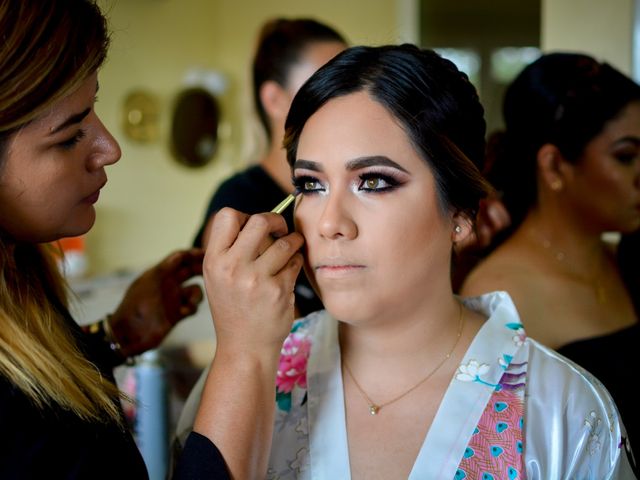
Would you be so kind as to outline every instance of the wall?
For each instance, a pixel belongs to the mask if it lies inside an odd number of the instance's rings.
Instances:
[[[272,16],[312,16],[335,26],[354,43],[378,44],[398,41],[401,31],[413,31],[411,0],[319,0],[101,0],[100,4],[109,17],[113,36],[109,59],[100,75],[100,89],[97,110],[106,125],[120,142],[123,154],[121,162],[108,169],[109,182],[103,191],[97,207],[98,220],[86,238],[91,274],[102,274],[124,269],[139,269],[150,265],[172,250],[189,246],[211,193],[221,180],[251,160],[246,154],[246,145],[251,143],[244,133],[242,117],[249,111],[247,72],[256,32],[263,21]],[[186,71],[195,67],[217,70],[226,76],[229,86],[221,101],[227,134],[221,143],[214,163],[199,169],[187,169],[170,158],[167,135],[173,99],[179,91]],[[151,144],[137,144],[125,138],[121,125],[123,99],[130,90],[141,86],[157,96],[160,102],[161,139]]]
[[[631,74],[633,19],[633,0],[542,0],[542,26],[541,39],[543,51],[565,50],[586,52],[601,60],[605,60],[628,74]]]

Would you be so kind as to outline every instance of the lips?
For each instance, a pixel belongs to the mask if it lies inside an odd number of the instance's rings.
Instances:
[[[93,194],[88,196],[83,199],[83,202],[87,203],[94,204],[98,201],[100,192],[99,190]]]
[[[360,265],[320,265],[316,267],[317,270],[338,271],[344,271],[364,268],[364,266]]]
[[[95,192],[85,197],[83,200],[84,203],[95,204],[98,200],[100,195],[100,191],[104,186],[106,184],[106,180]]]
[[[343,277],[358,273],[367,268],[363,265],[355,263],[341,262],[329,262],[327,263],[318,264],[314,269],[317,275],[336,278],[337,277]]]

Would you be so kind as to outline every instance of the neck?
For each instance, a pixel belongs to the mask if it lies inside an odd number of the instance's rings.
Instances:
[[[575,221],[568,215],[563,215],[564,209],[543,211],[535,208],[526,218],[519,230],[532,242],[540,248],[547,250],[547,255],[552,256],[570,266],[584,265],[589,266],[594,265],[594,261],[603,260],[607,253],[601,238],[601,232],[593,231],[582,227],[581,223]]]
[[[424,368],[424,362],[435,362],[450,349],[457,335],[460,324],[460,303],[450,294],[448,301],[430,302],[429,308],[419,308],[409,315],[401,312],[385,321],[378,319],[375,324],[353,325],[341,322],[339,333],[342,358],[356,371],[360,372],[365,369],[390,369],[397,372],[398,367],[405,370],[418,368],[421,372]]]

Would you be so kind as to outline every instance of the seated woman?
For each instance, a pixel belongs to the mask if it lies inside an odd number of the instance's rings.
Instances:
[[[505,132],[498,140],[490,178],[500,192],[513,221],[505,239],[467,278],[462,289],[462,294],[471,295],[494,290],[506,290],[512,297],[529,335],[578,363],[603,381],[619,407],[632,443],[640,441],[640,418],[635,397],[630,391],[627,372],[620,366],[635,363],[633,353],[640,341],[640,328],[631,292],[637,291],[639,259],[630,247],[621,252],[617,263],[615,245],[602,239],[602,233],[612,231],[630,234],[640,228],[640,86],[610,66],[580,54],[556,53],[545,55],[524,69],[508,89],[504,100]],[[638,245],[637,234],[626,238],[622,245]],[[626,271],[636,273],[621,275],[620,261]]]
[[[246,445],[240,454],[252,457],[270,453],[262,475],[271,478],[384,478],[473,479],[633,478],[623,440],[625,433],[610,395],[590,374],[526,336],[510,296],[499,292],[462,300],[453,294],[450,279],[451,249],[471,232],[475,210],[488,189],[477,167],[484,155],[485,122],[476,91],[462,72],[432,51],[407,46],[356,47],[346,50],[315,73],[296,95],[286,122],[285,146],[299,196],[295,208],[296,229],[305,237],[305,270],[327,309],[297,320],[280,351],[277,373],[265,369],[264,380],[276,381],[275,401],[264,401],[264,409],[274,409],[274,420],[262,434],[273,434],[271,444]],[[215,321],[250,318],[272,322],[272,315],[263,305],[292,305],[292,289],[273,288],[259,297],[254,290],[289,270],[275,271],[264,268],[262,250],[269,243],[268,214],[246,220],[240,213],[226,209],[215,217],[207,253],[209,296]],[[205,416],[209,399],[205,390],[194,430],[215,440],[216,418]],[[247,245],[242,232],[264,229],[264,241]],[[252,350],[247,341],[236,357]],[[255,402],[255,398],[238,398],[236,403]],[[222,448],[225,458],[239,454]]]

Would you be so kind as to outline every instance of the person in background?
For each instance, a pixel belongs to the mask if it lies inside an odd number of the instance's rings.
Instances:
[[[640,417],[635,396],[630,387],[627,365],[635,364],[635,350],[640,342],[640,326],[638,322],[638,234],[640,227],[640,86],[610,65],[578,53],[551,53],[543,56],[525,68],[509,87],[504,100],[505,131],[494,137],[489,178],[499,192],[511,218],[511,226],[497,235],[497,248],[470,273],[461,289],[462,295],[474,295],[494,290],[505,290],[512,296],[529,334],[584,367],[603,382],[618,405],[632,445],[640,441]],[[615,244],[603,239],[604,232],[619,232],[624,235],[617,254]]]
[[[301,18],[274,18],[263,25],[259,34],[252,66],[253,101],[260,123],[267,135],[268,149],[258,164],[238,173],[222,183],[211,199],[203,222],[194,240],[194,246],[199,247],[206,245],[208,226],[213,215],[223,207],[230,207],[251,214],[269,211],[292,191],[290,171],[282,145],[285,118],[294,95],[311,74],[346,47],[346,42],[342,35],[332,28],[313,19]],[[300,313],[305,314],[321,308],[321,304],[302,272],[296,286],[296,304]],[[283,213],[290,231],[294,230],[292,209]]]
[[[253,428],[252,443],[230,442],[220,449],[237,478],[513,478],[543,479],[558,478],[633,478],[623,440],[625,432],[610,395],[591,375],[527,336],[511,299],[502,291],[464,300],[453,293],[450,277],[452,249],[470,235],[479,204],[489,188],[479,170],[485,155],[485,123],[478,95],[466,76],[434,52],[410,45],[349,48],[324,65],[303,85],[293,101],[285,125],[285,145],[295,187],[300,191],[294,214],[297,230],[304,238],[304,268],[326,308],[295,321],[288,337],[285,332],[292,315],[291,271],[298,267],[295,256],[280,270],[265,265],[277,252],[263,250],[268,245],[277,245],[284,259],[296,236],[271,242],[280,235],[274,214],[247,215],[225,208],[214,217],[205,259],[205,277],[216,330],[227,345],[218,351],[197,412],[192,412],[195,432],[219,445],[220,435],[233,428],[247,402],[265,409]],[[245,367],[240,372],[254,375],[254,396],[218,388],[213,376],[229,361]],[[232,419],[213,414],[221,396],[239,411]],[[251,472],[236,469],[245,457],[257,459]],[[237,371],[236,378],[241,388],[247,380]],[[280,326],[267,336],[265,325]]]

